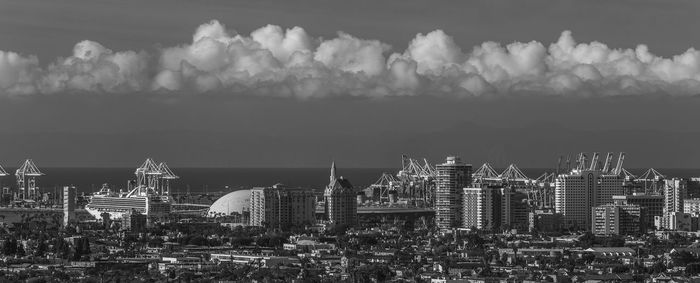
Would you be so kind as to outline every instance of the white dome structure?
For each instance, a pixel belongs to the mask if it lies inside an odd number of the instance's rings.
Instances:
[[[249,211],[250,205],[250,200],[251,190],[239,190],[227,194],[223,196],[214,202],[210,207],[208,212],[208,216],[227,216],[231,215],[235,212],[236,213],[241,214],[245,211]]]

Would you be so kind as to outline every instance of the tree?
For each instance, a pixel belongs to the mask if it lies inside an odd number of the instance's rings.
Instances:
[[[326,233],[329,235],[333,235],[338,236],[345,235],[348,228],[349,227],[345,224],[337,224],[339,225],[335,225],[329,229]]]
[[[630,270],[629,266],[623,265],[619,265],[612,268],[612,273],[620,274],[621,273],[625,273],[629,271]]]
[[[692,263],[698,261],[698,260],[694,255],[687,251],[682,251],[671,254],[671,257],[675,266],[686,266],[687,264]]]
[[[15,255],[17,251],[17,240],[15,239],[10,239],[6,241],[5,242],[3,248],[3,253],[6,255]]]
[[[411,219],[404,221],[402,228],[405,232],[413,232],[415,229],[415,221],[414,221]]]
[[[693,262],[695,263],[691,263],[686,266],[685,273],[688,276],[694,276],[700,274],[700,262]]]
[[[484,239],[479,236],[478,234],[474,233],[470,233],[465,237],[465,241],[467,248],[472,249],[483,249],[483,246],[485,243]]]
[[[651,267],[650,271],[653,273],[659,273],[664,272],[668,269],[667,268],[662,262],[657,262]]]
[[[43,257],[45,254],[48,248],[48,247],[45,242],[46,241],[40,240],[39,241],[37,247],[35,250],[34,255],[38,257]]]
[[[593,233],[589,232],[585,232],[578,240],[583,248],[588,247],[589,247],[594,245],[596,241],[596,237]]]
[[[625,239],[620,236],[614,236],[607,238],[605,244],[608,247],[623,247],[625,244]]]
[[[588,264],[592,263],[595,259],[595,255],[591,253],[584,253],[582,256],[582,260],[587,264]]]

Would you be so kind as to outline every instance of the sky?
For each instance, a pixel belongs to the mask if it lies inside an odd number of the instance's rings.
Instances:
[[[515,162],[521,167],[554,167],[558,157],[582,152],[627,152],[626,167],[699,168],[700,53],[693,48],[700,45],[695,29],[700,23],[697,1],[597,1],[424,1],[414,0],[360,1],[308,0],[282,1],[205,1],[163,0],[81,1],[0,0],[0,122],[0,164],[11,168],[25,158],[33,158],[40,167],[136,166],[147,156],[168,162],[171,167],[326,167],[333,159],[342,167],[399,167],[401,153],[439,163],[447,155],[458,155],[476,166],[487,161],[500,168]]]

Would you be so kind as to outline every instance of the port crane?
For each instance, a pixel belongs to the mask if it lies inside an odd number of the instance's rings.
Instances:
[[[367,188],[371,194],[373,198],[378,198],[382,202],[389,200],[389,192],[398,192],[402,187],[402,183],[396,178],[391,174],[384,172],[378,180]]]
[[[421,199],[428,204],[432,203],[434,197],[435,181],[437,174],[435,167],[428,162],[427,159],[423,159],[422,163],[416,159],[411,158],[405,155],[402,155],[402,169],[397,173],[396,177],[400,184],[399,196],[409,198],[413,200]]]
[[[524,183],[526,184],[528,183],[532,180],[526,176],[515,164],[511,164],[498,176],[507,183],[512,182]]]
[[[166,198],[170,195],[170,181],[180,178],[173,173],[166,163],[156,163],[152,158],[148,158],[135,170],[136,180],[135,188],[130,188],[127,197],[134,196],[158,196]]]
[[[653,168],[650,168],[634,180],[638,183],[642,183],[645,193],[658,194],[663,188],[663,183],[666,178],[666,176]]]
[[[612,161],[613,157],[613,153],[612,152],[608,152],[606,156],[606,157],[602,171],[605,172],[609,172],[611,168],[610,166],[611,166]]]
[[[561,168],[561,163],[564,157],[560,156],[557,161],[557,166],[556,173],[545,172],[532,182],[536,185],[527,189],[528,197],[528,201],[537,207],[544,208],[548,208],[554,206],[554,189],[556,185],[556,180],[560,173],[567,173],[576,170],[582,171],[584,170],[599,171],[603,174],[618,175],[624,177],[626,181],[630,181],[636,179],[634,175],[622,167],[625,156],[625,152],[620,152],[618,157],[617,164],[613,167],[614,152],[607,152],[604,161],[601,162],[601,156],[598,152],[594,152],[589,162],[586,154],[582,152],[577,155],[574,161],[575,163],[574,167],[571,167],[571,155],[567,155],[565,163],[566,165],[564,172],[560,172]]]
[[[402,154],[401,160],[402,168],[394,175],[387,173],[383,173],[377,181],[364,190],[371,192],[373,198],[378,197],[379,202],[388,200],[390,192],[396,192],[399,197],[411,199],[412,201],[421,200],[430,206],[434,200],[435,180],[437,173],[436,168],[425,159],[422,162]]]
[[[491,164],[487,162],[482,165],[482,166],[472,173],[472,178],[473,182],[478,183],[492,183],[496,182],[500,183],[502,181],[495,169],[491,165]]]
[[[169,196],[171,192],[170,188],[170,184],[171,180],[179,179],[179,176],[175,175],[165,162],[161,162],[158,166],[160,171],[162,174],[160,178],[162,179],[162,182],[160,182],[160,194],[164,196]]]
[[[38,177],[45,175],[45,174],[41,172],[34,162],[30,159],[26,159],[22,164],[15,172],[17,183],[17,187],[19,191],[19,199],[26,200],[33,200],[37,198],[37,189],[36,182]]]
[[[8,176],[9,174],[0,164],[0,178]],[[5,190],[7,189],[3,187],[1,181],[0,183],[0,188],[2,188],[2,194],[0,195],[0,199],[4,198],[6,194],[10,193],[9,192]]]

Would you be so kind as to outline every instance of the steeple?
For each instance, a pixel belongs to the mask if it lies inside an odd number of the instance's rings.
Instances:
[[[330,183],[332,183],[336,181],[337,180],[336,175],[336,166],[334,160],[332,163],[330,174]]]

